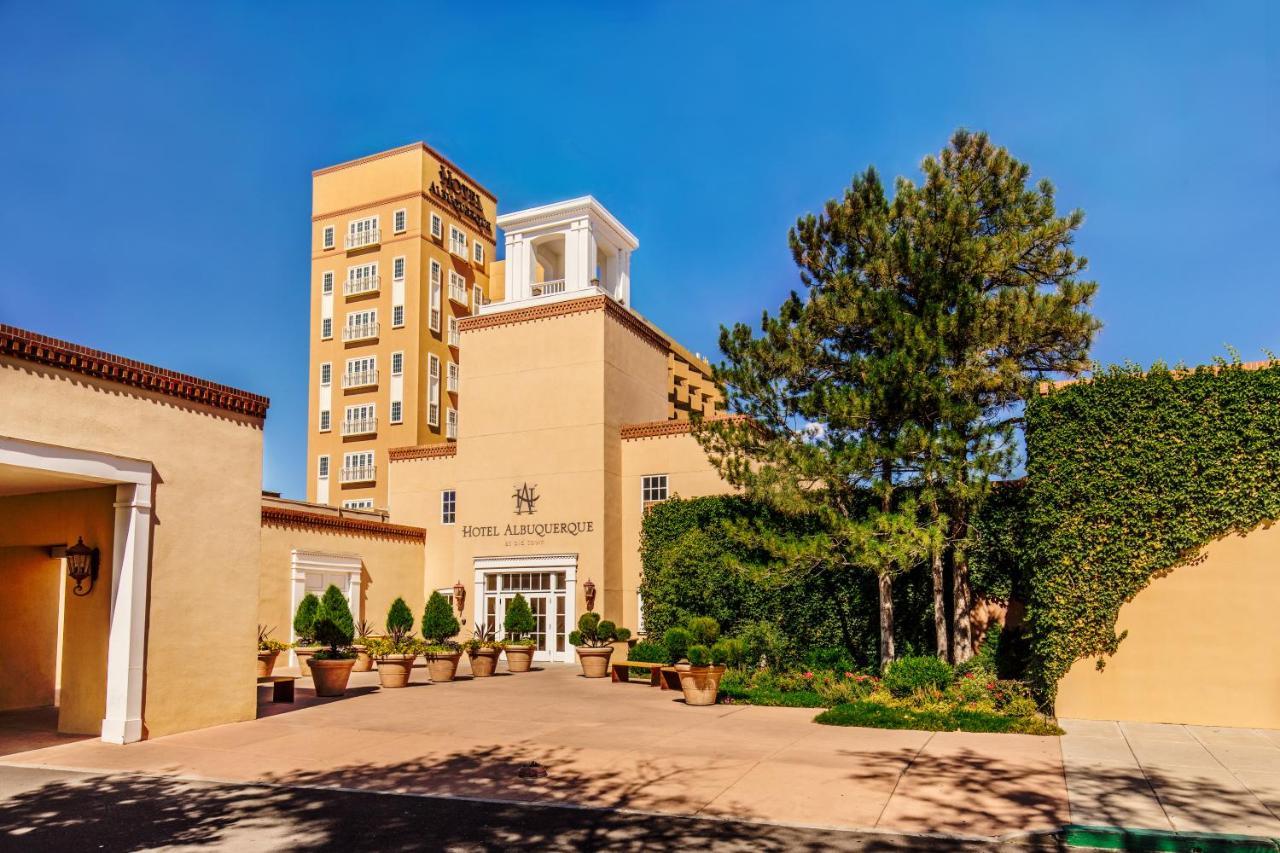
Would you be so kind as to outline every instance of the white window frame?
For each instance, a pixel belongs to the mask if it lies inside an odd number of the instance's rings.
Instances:
[[[433,332],[440,333],[440,320],[442,312],[442,306],[443,270],[441,264],[436,260],[432,259],[430,265],[430,298],[429,327]]]
[[[473,242],[473,251],[472,255],[474,263],[483,265],[485,260],[485,250],[483,242],[476,238]]]
[[[348,267],[345,291],[348,295],[354,295],[377,292],[380,288],[378,263],[375,261],[367,263]],[[353,289],[358,284],[363,285],[360,290]]]
[[[331,419],[331,411],[328,409],[321,409],[319,412],[319,432],[330,432],[332,428]]]
[[[400,281],[404,280],[405,276],[406,259],[405,256],[397,256],[393,258],[393,280]]]
[[[427,400],[428,404],[427,423],[433,427],[438,427],[440,422],[439,412],[440,404],[440,358],[434,354],[428,354],[428,396]]]
[[[483,288],[478,284],[472,284],[472,310],[477,312],[483,303],[484,295]]]
[[[460,332],[457,318],[451,315],[448,319],[448,345],[452,347],[460,347]]]
[[[318,465],[317,470],[319,479],[328,479],[330,471],[330,457],[326,453],[318,456]]]
[[[669,475],[665,474],[644,475],[641,479],[641,508],[643,513],[652,505],[668,500],[670,495],[669,482]]]
[[[343,501],[342,508],[360,510],[369,509],[373,509],[373,500],[369,498],[361,499],[348,499]]]
[[[443,240],[443,221],[441,217],[438,213],[432,212],[430,223],[430,233],[433,238]]]
[[[456,362],[450,361],[447,365],[446,373],[447,385],[447,390],[452,393],[458,393],[460,381],[459,366]]]
[[[404,233],[407,229],[407,208],[400,208],[393,211],[393,233],[397,234]]]
[[[375,215],[348,221],[348,241],[352,243],[352,238],[361,233],[369,234],[368,240],[357,245],[350,245],[349,248],[361,248],[377,244],[380,240],[380,229],[379,216]]]
[[[445,434],[447,439],[456,440],[458,427],[458,410],[449,406],[446,411],[446,421]]]
[[[404,315],[405,313],[403,305],[394,305],[392,308],[392,328],[400,328],[404,326]]]
[[[320,384],[323,386],[330,386],[332,383],[332,362],[326,362],[320,364]]]
[[[469,295],[465,277],[451,269],[449,272],[449,299],[460,304],[465,306],[469,304]]]
[[[399,424],[403,422],[403,403],[399,400],[392,400],[390,403],[390,423],[395,424]]]
[[[322,295],[329,295],[333,293],[334,283],[334,271],[326,271],[322,273]]]
[[[446,489],[441,491],[441,525],[454,525],[456,521],[457,498],[456,493],[456,489]]]
[[[333,325],[332,318],[327,317],[322,319],[321,332],[321,338],[324,340],[332,339],[333,335],[332,327]]]
[[[468,244],[466,232],[456,226],[450,225],[449,250],[451,254],[465,259],[468,257],[467,250]]]
[[[404,355],[403,351],[394,351],[391,355],[391,375],[398,376],[403,374],[403,363]]]
[[[326,250],[335,248],[336,242],[336,230],[334,225],[328,225],[323,228],[322,237],[322,248]]]

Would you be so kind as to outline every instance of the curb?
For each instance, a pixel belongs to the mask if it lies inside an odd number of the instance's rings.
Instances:
[[[1127,829],[1119,827],[1067,825],[1060,831],[1063,844],[1067,847],[1108,850],[1143,851],[1157,851],[1161,853],[1225,853],[1274,853],[1280,850],[1280,841],[1264,837],[1230,834],[1185,832],[1145,829]]]

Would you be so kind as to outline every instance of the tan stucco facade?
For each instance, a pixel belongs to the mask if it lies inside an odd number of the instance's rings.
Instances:
[[[1280,525],[1271,525],[1242,536],[1229,536],[1207,545],[1201,559],[1155,579],[1120,611],[1116,631],[1127,634],[1100,672],[1094,659],[1078,660],[1060,684],[1055,708],[1059,716],[1070,718],[1144,721],[1229,726],[1280,728],[1280,630],[1274,617],[1280,593]]]

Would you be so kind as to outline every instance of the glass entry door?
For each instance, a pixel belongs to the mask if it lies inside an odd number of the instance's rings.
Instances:
[[[534,616],[536,627],[533,637],[535,641],[534,660],[563,661],[570,659],[567,646],[565,572],[494,572],[485,574],[485,616],[489,627],[500,638],[505,637],[503,627],[507,607],[517,594],[523,595],[529,604]]]

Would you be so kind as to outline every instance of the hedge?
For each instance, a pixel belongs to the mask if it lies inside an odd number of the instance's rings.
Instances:
[[[1026,560],[1032,571],[1028,615],[1034,657],[1030,671],[1043,698],[1052,701],[1058,682],[1078,659],[1097,655],[1099,669],[1124,639],[1115,630],[1120,608],[1160,575],[1189,566],[1208,542],[1231,533],[1243,534],[1280,516],[1280,363],[1272,362],[1260,369],[1247,369],[1238,363],[1174,372],[1160,366],[1145,372],[1132,365],[1103,370],[1091,380],[1062,387],[1029,402],[1026,409],[1027,475]]]

